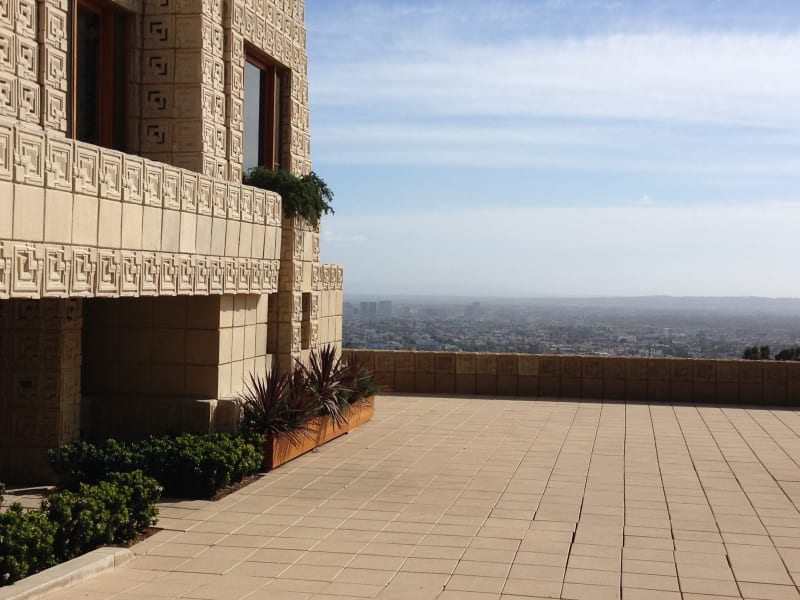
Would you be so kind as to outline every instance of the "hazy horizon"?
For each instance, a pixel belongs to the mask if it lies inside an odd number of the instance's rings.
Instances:
[[[312,149],[313,167],[334,190],[336,214],[322,221],[322,261],[343,264],[347,292],[517,296],[639,296],[644,295],[800,297],[796,260],[800,242],[800,6],[772,0],[727,3],[634,1],[462,0],[307,0]]]
[[[514,296],[479,294],[449,294],[403,293],[370,292],[352,292],[345,290],[344,295],[346,300],[350,297],[367,297],[387,299],[398,298],[428,298],[477,299],[500,300],[523,300],[530,299],[534,300],[565,299],[590,300],[596,299],[600,300],[609,299],[658,299],[693,300],[697,299],[726,300],[745,300],[750,299],[770,301],[800,301],[800,296],[775,297],[752,295],[733,296],[695,295],[646,294],[638,295],[536,295]]]

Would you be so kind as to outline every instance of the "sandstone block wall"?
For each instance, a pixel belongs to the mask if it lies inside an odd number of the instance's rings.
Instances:
[[[0,301],[0,472],[4,481],[23,480],[32,477],[49,477],[47,450],[76,439],[79,433],[81,397],[81,355],[82,299],[57,300],[51,299],[40,301],[18,300]]]
[[[243,185],[244,77],[246,51],[254,50],[278,65],[281,80],[280,165],[301,176],[311,170],[304,0],[113,0],[126,33],[124,98],[112,110],[124,120],[125,141],[117,150],[73,140],[73,0],[0,0],[0,315],[12,315],[28,301],[47,306],[75,306],[87,318],[26,334],[31,339],[59,336],[86,342],[72,345],[78,366],[67,367],[51,356],[0,355],[0,397],[3,413],[0,447],[0,481],[42,469],[42,451],[75,437],[81,424],[85,433],[119,430],[126,422],[137,432],[231,427],[230,405],[220,400],[240,393],[250,372],[263,372],[274,360],[288,367],[325,343],[341,344],[342,268],[320,262],[320,229],[301,220],[284,218],[279,195]],[[0,349],[27,332],[21,321],[0,317]],[[36,365],[38,393],[19,389],[19,379]],[[35,442],[36,452],[22,450]]]
[[[355,358],[373,371],[378,381],[390,391],[417,393],[562,398],[581,398],[661,402],[694,402],[731,404],[800,405],[800,363],[791,362],[730,360],[610,357],[563,355],[538,355],[491,353],[463,353],[353,350],[345,349],[344,356]]]

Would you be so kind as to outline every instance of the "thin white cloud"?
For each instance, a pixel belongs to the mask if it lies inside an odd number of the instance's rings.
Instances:
[[[354,107],[375,105],[378,112],[415,118],[424,115],[557,117],[562,118],[647,119],[761,125],[800,125],[800,115],[796,109],[800,96],[800,35],[689,34],[665,33],[642,35],[611,35],[577,39],[527,39],[506,43],[498,40],[494,45],[470,44],[462,40],[416,40],[411,50],[357,57],[351,62],[326,62],[315,69],[312,89],[315,101],[322,106]]]
[[[572,37],[519,33],[523,23],[536,23],[536,16],[560,8],[558,3],[469,3],[465,9],[454,3],[437,3],[432,6],[367,4],[345,14],[348,36],[355,26],[360,35],[348,37],[327,19],[311,61],[312,130],[315,160],[334,163],[391,163],[549,167],[709,170],[741,173],[748,169],[761,174],[798,172],[797,153],[790,150],[800,144],[800,33],[659,31],[646,33],[596,33]],[[514,35],[502,36],[503,26],[516,20]],[[585,18],[592,16],[584,4],[573,8]],[[487,34],[479,35],[477,23],[483,24]],[[729,138],[738,136],[738,142],[731,147]]]
[[[322,233],[323,242],[330,243],[361,244],[367,240],[367,236],[361,233],[354,233],[344,234],[338,231],[329,229],[325,229]]]
[[[433,2],[343,2],[310,25],[310,90],[314,163],[341,175],[347,190],[340,197],[349,207],[324,224],[334,232],[324,249],[325,261],[345,264],[349,292],[405,292],[522,295],[679,294],[800,296],[796,262],[800,234],[800,27],[748,27],[746,14],[756,3],[679,3],[675,11],[704,11],[716,24],[729,22],[727,11],[738,11],[735,28],[704,29],[689,18],[635,24],[638,2],[437,0]],[[650,3],[656,16],[670,12],[673,3]],[[349,241],[369,232],[369,252]],[[630,200],[625,205],[607,201],[624,195]]]
[[[762,175],[800,173],[800,154],[791,150],[800,146],[800,130],[725,130],[706,131],[702,134],[654,124],[534,122],[498,123],[494,126],[468,122],[422,125],[413,122],[323,123],[314,128],[315,157],[331,164],[410,164],[549,168],[568,166],[582,169],[623,170],[632,171],[645,170],[669,173],[756,173]],[[698,135],[714,136],[699,143]]]

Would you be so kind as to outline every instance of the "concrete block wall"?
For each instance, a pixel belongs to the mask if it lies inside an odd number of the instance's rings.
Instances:
[[[143,397],[115,397],[112,402],[108,402],[108,398],[98,398],[90,396],[84,400],[84,408],[87,415],[87,436],[92,439],[105,439],[111,437],[118,439],[139,439],[151,435],[185,433],[203,434],[221,432],[234,432],[239,414],[239,405],[232,400],[194,400],[178,398]]]
[[[698,359],[640,358],[564,355],[537,355],[494,353],[463,353],[359,350],[345,349],[343,355],[356,359],[372,370],[381,384],[391,391],[415,393],[560,398],[581,398],[662,402],[693,402],[731,404],[800,405],[800,362],[790,362]]]
[[[183,298],[179,297],[134,298],[117,300],[93,299],[85,301],[86,315],[83,386],[86,397],[83,431],[91,437],[111,436],[133,438],[147,434],[180,431],[196,432],[231,431],[235,428],[235,412],[231,400],[244,390],[251,373],[262,375],[271,367],[273,356],[267,353],[267,317],[269,296],[250,294]]]
[[[231,397],[242,391],[251,373],[264,373],[272,364],[272,355],[267,353],[267,329],[268,296],[251,294],[184,298],[180,297],[165,297],[112,300],[92,299],[86,301],[84,391],[96,397],[108,396],[169,397],[212,399]]]
[[[230,422],[230,412],[220,400],[238,394],[250,372],[263,373],[275,359],[288,366],[324,343],[341,343],[342,268],[320,263],[320,229],[299,219],[284,219],[279,195],[242,185],[245,47],[255,48],[280,66],[282,86],[281,165],[299,175],[311,171],[305,16],[304,0],[108,0],[123,11],[127,29],[127,94],[124,108],[113,107],[127,119],[122,152],[73,140],[72,3],[66,0],[0,0],[0,313],[11,313],[21,301],[87,302],[86,349],[68,394],[57,377],[46,378],[49,398],[58,398],[58,415],[71,415],[66,430],[51,410],[7,391],[16,385],[17,367],[0,367],[0,400],[12,412],[0,427],[37,433],[51,448],[76,432],[81,421],[86,431],[112,431],[128,422],[135,431],[162,430],[165,423],[201,429]],[[0,446],[0,481],[13,471],[25,472],[24,436],[8,434]],[[9,322],[0,320],[0,344],[16,335]],[[67,371],[43,359],[48,373],[61,373],[66,381]],[[29,461],[33,471],[41,466],[41,453]],[[81,411],[81,388],[86,394],[86,410]]]
[[[160,296],[236,293],[271,293],[277,291],[281,236],[281,203],[279,195],[239,184],[222,182],[190,171],[74,141],[53,133],[26,129],[24,125],[0,120],[0,298]]]
[[[0,301],[0,470],[4,481],[10,481],[50,477],[47,450],[76,439],[79,435],[81,402],[81,356],[82,299],[49,299],[44,301],[14,300]]]
[[[333,265],[321,265],[320,270],[320,276],[316,288],[320,290],[313,295],[315,306],[311,316],[313,328],[315,317],[318,322],[316,330],[317,345],[321,347],[333,344],[340,348],[342,343],[343,303],[343,273],[341,267]]]

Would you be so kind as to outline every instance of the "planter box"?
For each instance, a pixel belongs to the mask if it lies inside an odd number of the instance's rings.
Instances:
[[[317,447],[318,443],[318,433],[321,426],[321,417],[311,422],[310,427],[310,431],[305,435],[300,436],[299,439],[293,440],[284,435],[267,438],[264,449],[264,459],[262,465],[263,470],[268,470],[281,465]]]
[[[348,429],[352,429],[370,420],[374,415],[375,410],[374,405],[374,395],[351,407],[351,413],[349,416],[348,425]]]
[[[318,417],[311,422],[309,433],[293,443],[290,439],[282,435],[267,439],[265,443],[263,469],[268,470],[279,466],[299,456],[344,434],[370,420],[374,414],[374,397],[370,397],[362,402],[349,407],[346,416],[348,422],[338,427],[329,416]]]
[[[331,417],[326,415],[321,418],[321,422],[317,438],[317,445],[322,445],[346,433],[350,430],[350,419],[349,410],[344,415],[347,422],[341,424],[340,426],[335,423]]]

